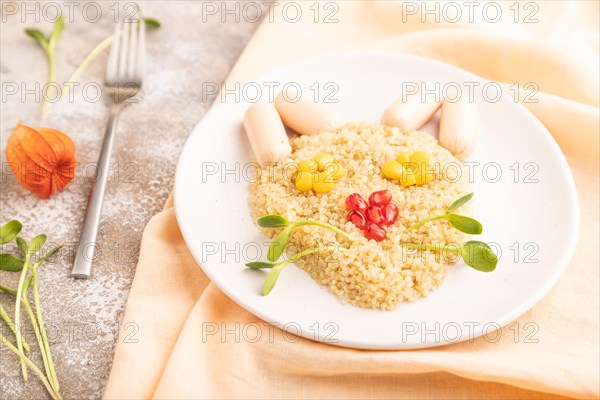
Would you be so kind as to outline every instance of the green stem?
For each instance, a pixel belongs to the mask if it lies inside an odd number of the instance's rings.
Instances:
[[[38,324],[33,311],[25,293],[22,299],[24,307],[27,313],[33,328],[37,343],[41,353],[45,371],[48,376],[48,372],[49,368],[47,359],[45,355],[44,347]],[[47,377],[50,379],[50,376]]]
[[[291,224],[292,228],[291,227],[292,230],[296,228],[297,227],[305,225],[310,225],[319,226],[330,230],[338,234],[348,240],[351,241],[351,239],[349,235],[345,232],[333,226],[319,221],[309,220],[300,220],[302,221],[297,221]]]
[[[336,246],[322,246],[324,247],[313,248],[305,250],[295,254],[289,258],[279,263],[274,265],[267,276],[263,285],[262,292],[264,296],[268,295],[274,286],[282,269],[290,263],[294,262],[300,258],[317,252],[322,251],[334,250]]]
[[[54,50],[54,46],[52,46],[49,51],[48,55],[49,65],[49,75],[48,79],[49,83],[56,83],[56,66]]]
[[[6,346],[18,357],[19,357],[22,363],[27,365],[38,377],[42,382],[51,396],[55,400],[62,400],[61,395],[53,390],[48,381],[42,372],[38,369],[36,365],[20,351],[16,348],[0,333],[0,341]]]
[[[80,76],[103,51],[110,47],[112,43],[114,35],[111,35],[98,44],[95,48],[90,51],[81,63],[67,80],[66,82],[71,83],[77,82]],[[71,87],[66,85],[62,89],[62,95],[64,96]]]
[[[2,285],[0,285],[0,291],[1,291],[14,295],[18,294],[17,293],[17,291],[13,289],[11,289]]]
[[[295,254],[284,261],[282,263],[288,264],[297,260],[302,257],[312,254],[316,252],[323,251],[335,250],[336,246],[322,246],[324,247],[313,248],[305,250]]]
[[[427,244],[400,243],[400,245],[409,249],[423,251],[427,250],[432,251],[445,251],[457,254],[460,254],[460,247],[450,246],[443,246]]]
[[[0,316],[5,322],[9,327],[13,333],[14,334],[16,335],[16,330],[15,326],[10,317],[2,305],[0,305]],[[22,339],[23,348],[29,353],[31,350],[29,346],[24,337]]]
[[[53,363],[49,365],[47,354],[50,354],[49,347],[47,352],[42,337],[39,325],[26,295],[26,288],[28,288],[33,277],[31,274],[25,281],[23,287],[24,289],[21,297],[23,305],[27,313],[33,328],[38,346],[41,352],[45,370],[51,380],[51,375],[50,371],[55,369]],[[17,291],[0,285],[0,290],[13,295],[17,295]],[[58,379],[53,385],[57,391],[59,390]],[[29,352],[31,349],[25,349]],[[56,374],[54,371],[54,375],[56,378]]]
[[[46,355],[48,367],[46,371],[51,384],[57,393],[60,389],[60,388],[51,353],[46,331],[44,325],[39,298],[39,294],[37,274],[37,268],[38,264],[34,263],[32,266],[32,271],[34,291],[34,303],[35,309],[43,346],[42,353]]]
[[[16,296],[17,292],[17,290],[6,287],[2,285],[0,285],[0,291],[2,291],[9,294],[14,295]],[[26,279],[24,285],[24,290],[29,287],[32,277],[30,274]]]
[[[23,268],[21,273],[17,290],[15,305],[15,315],[16,335],[15,333],[16,339],[17,347],[20,353],[24,356],[23,352],[21,328],[20,319],[21,299],[23,294],[23,286],[25,279],[26,273],[29,267],[30,256],[29,251],[26,256]],[[21,360],[21,364],[24,381],[28,381],[27,369],[22,358]]]
[[[417,229],[422,226],[426,223],[435,220],[443,218],[446,216],[446,213],[444,213],[437,215],[428,217],[411,226],[406,229],[403,233],[405,233],[411,230]]]
[[[48,80],[46,90],[44,90],[42,102],[41,111],[42,116],[46,115],[48,105],[48,101],[50,88],[55,88],[51,84],[56,82],[55,64],[54,49],[54,45],[50,45],[46,50],[46,52],[48,59]]]

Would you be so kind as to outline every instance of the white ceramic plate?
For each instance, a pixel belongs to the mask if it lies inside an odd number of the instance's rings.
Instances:
[[[568,263],[574,250],[578,228],[578,203],[573,179],[565,159],[549,132],[521,105],[507,94],[497,99],[496,87],[465,71],[442,63],[416,57],[369,52],[333,55],[295,64],[268,74],[250,84],[241,86],[239,96],[230,93],[220,100],[196,127],[188,139],[178,164],[175,183],[175,203],[177,218],[186,242],[195,258],[212,281],[238,304],[266,321],[308,338],[342,346],[370,349],[404,349],[428,347],[461,341],[484,335],[490,340],[498,340],[496,329],[516,319],[542,298],[556,282]],[[479,140],[476,152],[471,159],[476,197],[474,201],[475,215],[484,225],[484,234],[478,239],[493,243],[501,259],[495,272],[480,273],[460,263],[452,266],[444,283],[428,297],[409,304],[402,304],[394,311],[367,310],[344,304],[326,288],[313,281],[308,274],[292,265],[285,269],[271,294],[264,298],[260,292],[266,273],[245,268],[245,261],[265,260],[268,240],[261,235],[250,216],[247,200],[252,168],[247,166],[253,156],[242,127],[243,114],[258,93],[268,101],[269,88],[276,84],[300,85],[303,95],[314,96],[319,88],[318,100],[340,100],[327,105],[350,121],[378,122],[383,111],[403,91],[403,82],[440,81],[440,87],[445,89],[473,87]],[[435,120],[424,128],[435,134]]]

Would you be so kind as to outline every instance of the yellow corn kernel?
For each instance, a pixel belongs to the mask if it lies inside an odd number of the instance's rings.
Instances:
[[[401,163],[405,170],[406,169],[412,171],[416,170],[418,167],[418,165],[412,161],[411,160],[412,152],[404,152],[397,158],[402,160]]]
[[[414,172],[407,169],[404,169],[402,174],[399,180],[402,185],[406,187],[411,186],[416,184],[416,178]]]
[[[315,156],[313,160],[317,163],[318,167],[318,171],[322,172],[323,171],[324,171],[327,164],[335,162],[334,161],[334,157],[329,154],[323,153],[316,156]]]
[[[382,170],[383,173],[385,177],[392,179],[400,179],[401,176],[404,169],[400,163],[396,160],[389,160],[383,165]]]
[[[339,164],[335,162],[333,162],[326,165],[324,171],[322,171],[328,175],[326,176],[330,176],[335,182],[341,178],[345,175],[346,171],[344,167]]]
[[[428,165],[430,161],[430,157],[429,154],[423,151],[417,151],[412,153],[409,158],[410,161],[419,165],[419,166],[424,163]]]
[[[417,185],[421,185],[426,183],[431,182],[431,181],[433,177],[433,172],[428,170],[427,168],[419,168],[417,169],[412,171],[415,177],[415,182]]]
[[[410,162],[410,157],[412,153],[408,152],[402,152],[398,154],[397,161],[400,163],[406,163]]]
[[[319,172],[314,175],[314,179],[312,183],[312,188],[315,192],[320,193],[325,193],[330,191],[334,188],[335,184],[333,179],[331,175],[324,172]]]
[[[421,164],[421,167],[414,169],[413,172],[415,176],[416,184],[419,185],[432,182],[435,177],[435,169],[431,168],[424,164]]]
[[[316,172],[317,168],[317,164],[315,161],[311,160],[303,160],[298,163],[297,167],[298,171],[309,172],[313,173]]]
[[[344,167],[342,165],[338,164],[336,164],[338,168],[337,169],[333,176],[333,177],[335,180],[339,180],[340,179],[346,175],[346,171]]]
[[[297,174],[297,176],[295,180],[295,186],[298,190],[303,191],[307,191],[311,189],[313,185],[313,172],[301,171]]]

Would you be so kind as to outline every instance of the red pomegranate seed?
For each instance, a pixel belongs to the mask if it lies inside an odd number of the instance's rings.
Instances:
[[[366,229],[367,221],[364,215],[358,211],[354,210],[352,210],[348,213],[347,219],[351,222],[358,228],[362,230]]]
[[[382,209],[384,218],[384,224],[382,225],[391,225],[395,223],[397,219],[399,213],[399,209],[398,208],[395,204],[391,203],[385,205]]]
[[[380,190],[382,191],[377,191],[372,193],[369,197],[368,199],[370,205],[379,206],[385,205],[390,203],[392,199],[392,195],[390,191],[388,190]]]
[[[352,194],[347,197],[345,205],[346,204],[347,209],[363,212],[367,209],[368,205],[361,195],[357,193]]]
[[[369,240],[373,239],[374,240],[378,242],[383,241],[386,237],[386,230],[377,225],[370,222],[367,226],[365,233],[365,237]]]
[[[377,225],[381,225],[384,221],[384,216],[381,207],[377,206],[371,206],[366,210],[365,215],[368,221]]]

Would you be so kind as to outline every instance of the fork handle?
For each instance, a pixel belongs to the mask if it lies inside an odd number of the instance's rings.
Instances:
[[[115,105],[111,109],[96,168],[94,180],[92,182],[90,194],[87,205],[81,231],[80,238],[75,258],[71,276],[75,278],[87,278],[91,277],[92,267],[96,252],[97,238],[104,196],[109,173],[108,173],[114,139],[119,113],[122,107]]]

